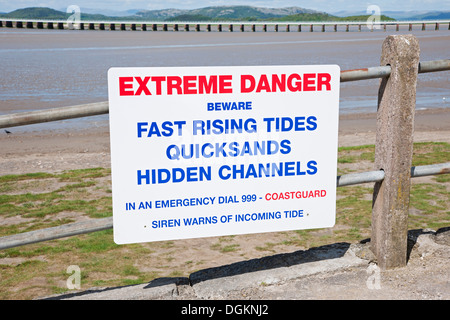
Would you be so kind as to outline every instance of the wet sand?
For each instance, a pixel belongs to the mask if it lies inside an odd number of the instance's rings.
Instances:
[[[0,114],[96,102],[107,101],[107,71],[111,67],[228,66],[251,65],[287,65],[338,64],[342,70],[378,66],[380,62],[381,47],[386,35],[411,33],[404,28],[399,31],[349,32],[277,32],[221,32],[142,32],[30,30],[24,29],[0,29],[0,54],[2,58],[2,74],[8,75],[0,78]],[[343,83],[341,87],[341,113],[364,112],[376,112],[378,79]],[[417,98],[418,108],[450,107],[450,103],[443,103],[443,96],[450,101],[448,72],[419,75]],[[412,30],[413,34],[418,38],[421,50],[420,57],[421,61],[434,60],[447,58],[450,50],[450,30],[428,31]]]
[[[111,67],[174,66],[327,64],[338,64],[342,70],[366,67],[379,65],[381,45],[387,34],[411,33],[406,30],[398,32],[313,32],[245,33],[169,32],[138,32],[6,30],[2,28],[0,35],[3,74],[9,75],[0,79],[0,114],[73,105],[107,100],[107,70]],[[44,171],[49,172],[71,169],[110,166],[108,121],[106,115],[101,118],[85,118],[79,121],[49,123],[9,129],[12,135],[0,130],[0,174]],[[339,146],[375,144],[376,106],[379,79],[363,81],[341,83]],[[417,108],[414,141],[450,141],[450,82],[449,71],[419,75],[417,90]],[[411,32],[418,37],[421,49],[421,61],[449,58],[450,40],[450,30],[424,31],[415,30]]]
[[[14,128],[10,128],[11,134],[0,132],[0,143],[2,150],[0,154],[0,175],[36,172],[57,172],[65,170],[101,167],[110,167],[110,146],[109,127],[107,123],[103,123],[100,127],[78,130],[57,130],[26,132],[14,132]],[[339,146],[353,146],[369,144],[375,144],[376,120],[376,114],[352,114],[341,116],[339,124]],[[438,141],[450,143],[450,109],[435,109],[416,112],[414,142]]]

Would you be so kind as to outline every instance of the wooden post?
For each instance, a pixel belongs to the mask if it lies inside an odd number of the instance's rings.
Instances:
[[[419,59],[419,42],[413,35],[396,35],[386,37],[382,47],[381,66],[390,65],[391,69],[390,76],[381,80],[378,96],[377,124],[375,154],[375,165],[378,170],[384,170],[385,174],[384,180],[375,184],[373,196],[371,246],[380,268],[384,270],[406,266],[407,246],[407,227],[409,203],[410,179],[413,145],[413,130],[415,107],[416,87]]]

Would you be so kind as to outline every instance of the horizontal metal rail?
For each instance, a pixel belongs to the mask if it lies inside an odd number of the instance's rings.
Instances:
[[[107,217],[109,218],[95,219],[58,226],[34,231],[7,236],[0,238],[0,250],[21,246],[34,243],[46,241],[104,230],[113,228],[113,217]],[[337,187],[340,187],[365,183],[382,181],[384,178],[384,170],[359,173],[346,174],[337,177]],[[430,165],[411,167],[411,177],[418,177],[450,173],[450,162]]]
[[[382,181],[384,178],[385,173],[381,170],[376,170],[378,171],[372,171],[360,173],[344,174],[346,175],[337,176],[337,187],[340,187],[353,185],[365,183],[376,182]]]
[[[10,127],[40,123],[63,120],[84,117],[92,116],[109,113],[109,102],[99,102],[97,103],[85,104],[66,107],[55,108],[35,111],[16,113],[8,115],[4,115],[0,116],[0,128]]]
[[[358,69],[348,70],[341,71],[340,80],[341,82],[345,82],[363,80],[386,77],[390,76],[391,70],[390,66],[380,66],[378,67],[374,67]],[[419,74],[423,73],[445,71],[450,70],[450,59],[442,59],[444,60],[424,61],[419,63],[419,68],[418,72]]]
[[[67,237],[99,231],[113,228],[112,216],[107,218],[86,220],[85,221],[67,224],[55,227],[48,228],[7,236],[0,238],[0,249],[6,249],[29,244],[52,240]]]
[[[80,105],[42,110],[4,115],[0,116],[0,128],[6,128],[39,123],[77,118],[105,114],[109,113],[109,102],[102,102]],[[345,82],[372,79],[377,78],[389,77],[391,71],[390,66],[374,67],[341,71],[340,76],[340,81]],[[424,73],[450,70],[450,59],[443,59],[445,60],[426,61],[419,63],[419,73]]]

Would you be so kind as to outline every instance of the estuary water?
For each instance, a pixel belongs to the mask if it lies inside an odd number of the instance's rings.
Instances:
[[[413,34],[419,39],[421,61],[444,59],[450,58],[450,30],[414,30],[410,33],[405,25],[400,31],[388,30],[337,32],[206,32],[98,31],[12,29],[0,28],[0,115],[35,110],[103,101],[107,101],[107,70],[112,67],[229,66],[337,64],[343,70],[379,66],[382,42],[390,34]],[[341,83],[340,114],[376,112],[379,79]],[[450,108],[450,76],[448,71],[419,75],[417,91],[417,109]],[[30,126],[34,131],[42,128],[75,127],[97,125],[108,120],[107,115]]]

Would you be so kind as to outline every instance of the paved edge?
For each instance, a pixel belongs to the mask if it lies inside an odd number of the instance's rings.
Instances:
[[[369,261],[361,255],[368,251],[368,246],[363,244],[336,243],[303,251],[303,250],[239,262],[227,265],[198,271],[188,277],[159,278],[144,284],[110,288],[91,288],[85,291],[80,291],[67,294],[45,297],[41,299],[60,300],[122,300],[187,299],[223,299],[228,293],[256,286],[275,284],[319,273],[331,272],[350,267],[367,265]]]
[[[159,278],[144,284],[109,288],[91,288],[87,290],[41,298],[51,300],[189,300],[224,299],[239,296],[237,293],[256,288],[263,291],[265,287],[269,288],[274,286],[287,284],[299,279],[307,279],[313,276],[330,277],[340,271],[349,271],[355,273],[365,270],[376,262],[373,254],[368,247],[370,243],[368,241],[354,244],[344,243],[337,243],[295,252],[278,254],[257,259],[253,259],[222,266],[201,270],[193,273],[188,277]],[[427,229],[411,230],[408,234],[410,264],[414,265],[412,259],[421,259],[425,256],[445,250],[446,255],[450,256],[450,227],[435,231]],[[283,295],[272,298],[283,299]],[[414,248],[415,254],[410,254]]]

